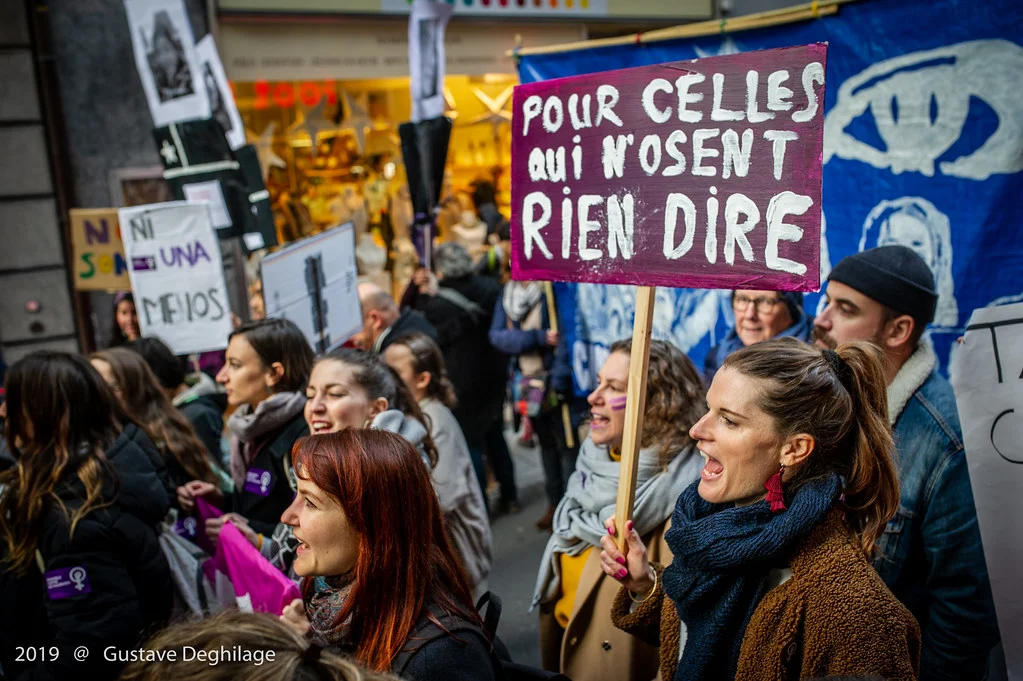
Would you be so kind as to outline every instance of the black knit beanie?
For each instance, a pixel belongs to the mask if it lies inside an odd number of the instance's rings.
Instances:
[[[902,314],[906,314],[925,325],[933,321],[938,299],[933,274],[924,260],[912,249],[898,244],[870,249],[844,258],[832,270],[828,279],[847,285],[878,302]]]

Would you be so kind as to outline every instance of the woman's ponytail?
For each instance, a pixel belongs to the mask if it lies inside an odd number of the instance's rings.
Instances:
[[[877,539],[881,536],[889,520],[894,517],[899,508],[900,494],[897,469],[894,459],[896,452],[888,419],[886,378],[884,372],[884,356],[877,346],[862,341],[838,346],[837,355],[848,370],[842,381],[850,396],[853,409],[853,427],[850,432],[853,459],[845,487],[845,504],[847,521],[859,538],[865,554],[872,558]]]

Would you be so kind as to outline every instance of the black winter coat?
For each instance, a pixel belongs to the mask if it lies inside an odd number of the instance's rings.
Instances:
[[[253,530],[269,538],[281,520],[281,516],[294,499],[295,493],[289,481],[289,474],[292,448],[296,440],[310,434],[303,413],[299,414],[277,431],[269,433],[257,446],[259,450],[248,466],[246,484],[232,494],[225,511],[231,510],[246,518]]]
[[[459,617],[448,615],[435,606],[429,609],[443,626],[439,627],[424,613],[403,648],[392,662],[392,673],[407,681],[494,681],[497,677],[494,668],[497,659],[491,654],[492,646],[485,636],[481,628]]]
[[[402,311],[399,317],[379,342],[376,352],[383,353],[392,342],[404,335],[412,333],[422,333],[435,340],[438,340],[437,332],[433,325],[419,312],[407,309]]]
[[[440,286],[456,291],[480,307],[480,312],[474,315],[455,303],[441,296],[417,295],[415,304],[437,330],[437,340],[444,356],[447,372],[456,390],[458,405],[453,411],[470,446],[479,446],[488,428],[501,417],[506,393],[508,358],[490,344],[489,333],[493,312],[502,292],[500,284],[490,278],[477,275],[469,275],[461,278],[441,280]]]
[[[103,494],[115,500],[111,506],[93,511],[79,521],[72,535],[65,516],[51,505],[38,536],[38,555],[25,574],[0,571],[0,666],[9,681],[84,679],[91,681],[116,678],[123,664],[105,661],[104,650],[111,647],[125,651],[137,646],[145,637],[166,624],[171,612],[173,588],[169,568],[159,545],[155,524],[165,517],[171,502],[151,455],[138,445],[125,430],[106,454],[118,480],[106,483]],[[85,487],[73,476],[57,493],[72,514],[82,501]],[[88,659],[77,662],[73,653],[81,645],[88,649]],[[0,559],[6,554],[6,548],[0,544]],[[34,655],[20,651],[35,647]]]

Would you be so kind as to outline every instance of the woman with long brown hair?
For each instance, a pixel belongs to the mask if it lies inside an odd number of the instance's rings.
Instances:
[[[38,350],[13,364],[6,378],[7,441],[17,463],[0,476],[0,624],[0,667],[8,678],[67,678],[114,679],[118,666],[104,661],[100,647],[133,648],[150,628],[162,625],[171,612],[171,574],[159,545],[155,527],[166,515],[171,501],[155,466],[159,462],[123,433],[130,421],[96,371],[83,356]],[[87,660],[75,661],[74,650],[83,644],[95,653]]]
[[[468,445],[452,410],[456,403],[455,389],[448,378],[442,353],[437,343],[423,333],[403,334],[392,342],[384,352],[384,359],[400,378],[429,420],[430,432],[438,450],[438,461],[430,475],[444,516],[449,537],[469,577],[474,596],[482,596],[487,590],[487,579],[491,568],[492,538],[486,504],[476,480]]]
[[[206,449],[185,417],[172,404],[150,368],[141,355],[126,348],[113,348],[93,353],[90,357],[90,362],[103,378],[116,396],[125,412],[139,425],[164,457],[171,481],[175,488],[192,480],[214,483],[217,479],[208,460]]]
[[[868,562],[887,523],[898,511],[899,493],[880,348],[866,343],[850,343],[824,351],[787,337],[750,345],[729,356],[715,376],[707,396],[709,411],[690,431],[706,461],[700,478],[679,497],[666,538],[674,558],[666,568],[649,561],[645,547],[631,528],[625,528],[627,552],[621,555],[610,535],[603,540],[602,568],[623,584],[611,611],[616,626],[660,647],[661,678],[698,681],[725,679],[780,681],[835,675],[874,675],[895,681],[911,681],[919,668],[920,631],[911,614],[892,595]],[[612,518],[607,524],[612,535],[617,531]]]
[[[445,679],[483,681],[494,679],[490,644],[472,604],[468,581],[448,541],[441,512],[427,470],[415,448],[403,437],[381,430],[348,428],[339,432],[305,438],[298,442],[291,457],[298,477],[298,495],[282,517],[300,542],[293,570],[302,577],[303,599],[288,606],[282,618],[296,629],[336,652],[346,653],[373,671],[391,671],[405,680],[426,681],[442,670]]]
[[[607,536],[603,520],[614,513],[621,470],[621,453],[625,429],[625,406],[630,376],[631,339],[614,343],[598,375],[598,384],[587,398],[590,406],[590,433],[582,444],[564,496],[554,512],[552,533],[540,565],[532,606],[540,608],[539,627],[541,660],[545,669],[559,672],[576,681],[647,681],[657,674],[658,650],[614,628],[609,611],[620,585],[601,570],[600,550],[601,538]],[[662,561],[671,557],[663,538],[675,499],[699,474],[700,460],[688,430],[706,411],[703,383],[694,365],[679,349],[664,341],[653,341],[650,347],[649,374],[637,472],[633,522],[653,556]]]

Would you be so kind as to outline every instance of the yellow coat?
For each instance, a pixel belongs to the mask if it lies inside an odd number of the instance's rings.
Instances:
[[[570,620],[563,630],[554,617],[554,600],[540,605],[540,644],[542,665],[547,670],[560,672],[574,681],[647,681],[658,678],[658,649],[615,627],[611,620],[611,608],[620,587],[620,582],[602,572],[600,559],[600,548],[591,551],[581,576]],[[664,564],[671,563],[672,555],[664,540],[664,534],[670,523],[670,518],[645,538],[650,560]]]

